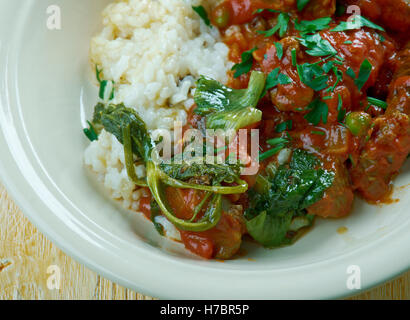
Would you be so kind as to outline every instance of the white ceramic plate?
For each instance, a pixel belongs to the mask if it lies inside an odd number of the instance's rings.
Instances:
[[[373,207],[357,200],[353,214],[345,220],[318,221],[314,229],[293,246],[275,250],[267,250],[252,244],[245,244],[246,256],[225,263],[199,260],[184,252],[181,247],[158,237],[149,222],[137,215],[130,216],[119,211],[117,207],[105,199],[86,175],[82,163],[82,153],[88,142],[82,133],[82,123],[91,114],[97,91],[89,84],[88,67],[89,38],[100,28],[100,12],[109,0],[0,0],[0,171],[2,180],[18,204],[33,223],[64,251],[97,272],[114,281],[148,295],[163,298],[226,298],[239,299],[292,298],[334,298],[358,293],[347,288],[347,268],[352,265],[360,266],[362,290],[371,287],[408,270],[410,263],[410,190],[406,188],[399,189],[394,195],[401,200],[391,206]],[[47,10],[48,5],[59,5],[62,15],[62,30],[52,32],[46,28]],[[408,162],[396,182],[397,187],[409,184],[410,170]],[[341,236],[336,230],[345,225],[349,231]]]

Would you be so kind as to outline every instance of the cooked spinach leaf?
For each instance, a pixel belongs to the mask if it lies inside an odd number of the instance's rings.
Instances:
[[[247,183],[240,179],[235,168],[224,168],[224,170],[210,166],[196,167],[196,169],[207,175],[212,184],[203,184],[184,179],[190,176],[181,169],[188,166],[186,165],[173,167],[169,166],[161,166],[160,158],[155,143],[150,136],[145,124],[135,110],[126,107],[122,104],[115,105],[99,103],[95,106],[93,125],[100,130],[104,129],[112,134],[123,144],[127,173],[130,179],[136,184],[142,186],[148,186],[152,195],[162,212],[168,220],[180,229],[191,231],[204,231],[213,228],[221,218],[222,212],[222,194],[235,194],[244,193],[248,187]],[[177,188],[202,190],[208,192],[209,201],[203,217],[197,221],[189,221],[176,217],[166,198],[165,191],[167,186]],[[146,169],[146,181],[141,181],[136,177],[134,165],[134,154],[144,162]],[[226,181],[235,181],[235,185],[224,186],[220,184]]]
[[[255,240],[268,247],[275,247],[292,243],[300,229],[311,225],[314,217],[306,214],[306,208],[319,201],[323,197],[325,190],[332,185],[335,173],[318,168],[319,162],[316,157],[305,151],[296,148],[293,153],[290,163],[277,168],[266,178],[260,179],[258,183],[266,184],[263,186],[256,186],[249,191],[250,206],[245,212],[246,224],[249,233]]]
[[[241,168],[239,165],[219,164],[200,164],[195,162],[193,163],[171,164],[167,164],[163,163],[160,166],[161,170],[169,176],[174,179],[185,181],[194,178],[202,180],[204,184],[213,185],[219,185],[223,183],[231,184],[238,181],[241,172]]]

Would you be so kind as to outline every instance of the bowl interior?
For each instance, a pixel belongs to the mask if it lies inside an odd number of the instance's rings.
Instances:
[[[29,164],[38,173],[36,178],[26,177],[38,194],[48,201],[58,201],[60,210],[56,213],[73,229],[85,224],[101,236],[101,242],[96,245],[102,246],[108,242],[116,242],[122,249],[118,263],[134,261],[143,249],[171,260],[212,270],[238,270],[248,272],[260,270],[290,270],[321,262],[327,263],[336,258],[361,249],[394,233],[409,222],[408,208],[410,204],[409,188],[396,188],[393,198],[401,200],[390,205],[373,206],[357,200],[352,214],[347,218],[339,220],[318,220],[313,230],[305,235],[293,246],[272,250],[265,249],[246,240],[242,253],[236,259],[222,263],[215,261],[203,261],[186,252],[180,245],[159,237],[151,224],[139,214],[124,211],[106,197],[86,173],[83,164],[83,154],[88,142],[82,131],[86,119],[90,118],[98,91],[90,82],[92,75],[88,61],[89,40],[100,29],[101,12],[109,0],[66,1],[58,0],[38,0],[22,5],[19,15],[19,27],[15,31],[10,53],[9,70],[10,77],[14,80],[9,89],[13,93],[11,115],[24,158],[19,165],[22,172],[22,166]],[[46,8],[50,5],[57,5],[61,8],[62,30],[49,30],[46,26]],[[395,182],[395,186],[405,186],[410,179],[410,167],[408,162]],[[347,227],[348,232],[341,234],[336,231],[341,227]],[[356,261],[345,260],[346,267]],[[40,180],[42,187],[37,187]]]

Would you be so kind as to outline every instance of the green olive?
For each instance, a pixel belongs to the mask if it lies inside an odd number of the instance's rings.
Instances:
[[[370,115],[364,112],[351,112],[346,116],[346,120],[345,122],[347,127],[353,135],[358,136],[363,136],[367,134],[367,132],[370,128],[372,123],[372,119]]]
[[[229,10],[226,6],[223,5],[218,7],[213,11],[213,17],[214,23],[217,27],[222,28],[224,28],[228,26],[230,22],[231,16],[231,14]]]

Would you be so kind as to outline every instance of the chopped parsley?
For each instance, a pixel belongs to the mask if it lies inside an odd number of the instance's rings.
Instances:
[[[366,59],[365,59],[361,65],[360,69],[359,74],[356,79],[356,75],[352,68],[348,68],[346,72],[347,75],[354,79],[355,83],[359,90],[361,90],[369,78],[370,75],[372,70],[372,66],[370,62]]]
[[[342,98],[340,94],[338,94],[338,106],[337,108],[338,114],[337,118],[338,122],[343,123],[344,120],[346,115],[346,111],[343,107],[343,103]]]
[[[292,65],[295,66],[297,65],[297,56],[296,49],[292,49],[291,51],[292,61]]]
[[[288,120],[288,121],[283,122],[277,125],[275,129],[275,130],[277,133],[281,133],[286,130],[292,130],[293,125],[293,121],[292,120]]]
[[[318,61],[318,63],[312,63],[314,64],[306,63],[301,65],[297,65],[297,70],[300,78],[302,82],[314,90],[319,91],[327,87],[327,83],[329,78],[324,72]]]
[[[318,125],[321,121],[325,124],[327,123],[328,117],[328,105],[324,102],[317,98],[311,102],[307,108],[311,110],[311,111],[303,117],[310,123],[314,125]]]
[[[288,140],[284,138],[272,138],[274,139],[270,139],[266,141],[268,144],[272,146],[284,143],[288,143]]]
[[[261,8],[256,10],[252,13],[254,14],[258,14],[263,12],[266,11],[274,13],[280,13],[280,11],[272,9],[265,9]]]
[[[374,29],[381,31],[385,31],[383,28],[374,23],[360,15],[356,15],[351,22],[347,21],[346,22],[342,22],[335,28],[329,31],[335,32],[351,30],[357,29],[361,29],[362,27],[366,27]]]
[[[273,36],[275,33],[279,31],[279,36],[282,38],[288,29],[288,26],[290,18],[290,17],[288,13],[283,13],[281,12],[278,16],[277,20],[277,24],[273,28],[266,31],[256,31],[260,34],[264,34],[266,38],[267,37]]]
[[[376,98],[370,97],[367,98],[367,99],[369,103],[376,106],[381,108],[385,110],[386,108],[387,110],[388,104],[384,101],[380,100]]]
[[[321,131],[312,130],[311,133],[313,134],[320,135],[324,136],[325,134],[325,132]]]
[[[283,47],[281,43],[280,42],[276,42],[275,45],[277,53],[278,59],[281,60],[282,60],[283,54]]]
[[[84,128],[83,131],[87,138],[91,141],[99,140],[98,139],[98,135],[94,127],[90,121],[87,121],[89,128]]]
[[[287,139],[283,138],[275,138],[267,141],[268,144],[272,146],[274,146],[275,147],[259,155],[259,160],[262,161],[266,160],[266,159],[271,157],[276,154],[284,148],[289,142]]]
[[[297,0],[297,7],[298,11],[302,11],[310,1],[311,0]]]
[[[333,56],[337,54],[337,52],[327,40],[323,39],[319,33],[315,33],[317,34],[309,35],[305,35],[304,37],[300,38],[299,39],[300,43],[304,46],[308,48],[310,50],[306,50],[306,53],[312,56],[318,57],[325,56]]]
[[[262,98],[266,93],[266,92],[279,84],[284,85],[292,83],[292,81],[287,75],[280,73],[280,67],[273,69],[267,76],[265,88],[262,94]]]
[[[207,26],[212,27],[210,19],[208,17],[207,11],[205,9],[202,5],[198,6],[192,6],[192,9],[197,13]]]
[[[329,17],[323,17],[325,18],[321,18],[314,20],[302,20],[301,22],[295,21],[295,29],[299,31],[300,31],[301,34],[314,33],[329,28],[329,23],[333,20]]]
[[[114,99],[115,90],[114,85],[114,81],[110,80],[102,80],[101,77],[102,70],[99,70],[97,64],[95,69],[96,73],[96,78],[99,83],[99,98],[102,100],[106,101]]]
[[[237,78],[244,74],[248,73],[251,69],[253,64],[253,52],[257,50],[259,48],[255,47],[253,49],[243,52],[241,56],[242,62],[238,64],[235,64],[231,70],[235,71],[234,78]]]

